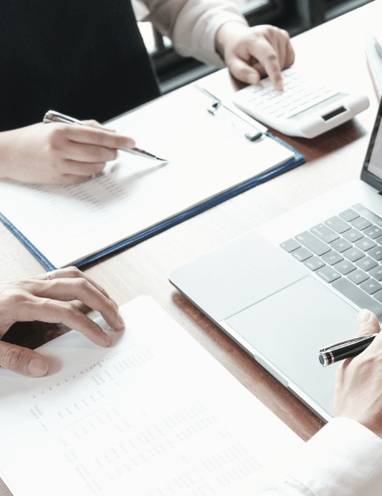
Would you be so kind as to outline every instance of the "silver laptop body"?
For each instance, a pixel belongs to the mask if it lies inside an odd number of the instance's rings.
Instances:
[[[318,359],[319,349],[332,343],[355,336],[358,310],[369,307],[382,321],[382,195],[382,149],[381,102],[361,174],[361,179],[347,184],[240,237],[172,271],[169,277],[171,283],[283,384],[325,421],[333,417],[334,380],[337,364],[323,368]]]

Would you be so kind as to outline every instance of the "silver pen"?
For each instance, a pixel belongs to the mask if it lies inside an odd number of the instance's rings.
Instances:
[[[75,124],[84,125],[84,123],[79,120],[60,113],[52,110],[49,110],[45,115],[42,122],[47,123],[58,122],[68,124]],[[136,147],[129,149],[131,148],[121,149],[121,150],[132,153],[140,155],[145,157],[163,162],[167,162],[167,160],[158,157],[138,147]]]

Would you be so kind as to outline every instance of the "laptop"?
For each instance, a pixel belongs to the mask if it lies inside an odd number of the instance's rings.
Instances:
[[[325,421],[333,417],[334,381],[338,363],[324,368],[319,361],[318,354],[320,349],[335,342],[355,336],[357,315],[361,308],[367,308],[374,312],[382,323],[382,101],[377,115],[360,178],[310,202],[172,271],[169,276],[170,281],[177,289],[242,347],[287,388]]]

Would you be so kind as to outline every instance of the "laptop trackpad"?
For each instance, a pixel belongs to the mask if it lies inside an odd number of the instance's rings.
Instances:
[[[334,379],[338,363],[325,368],[319,363],[318,354],[319,349],[335,342],[355,336],[356,328],[357,311],[311,275],[303,279],[246,309],[226,320],[227,324],[249,342],[257,351],[271,362],[277,369],[288,377],[290,383],[295,384],[330,414],[333,415]]]

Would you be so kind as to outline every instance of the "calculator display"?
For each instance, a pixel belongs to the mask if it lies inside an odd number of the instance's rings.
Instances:
[[[320,110],[335,102],[340,100],[346,96],[349,96],[345,93],[337,93],[329,98],[318,103],[308,108],[289,117],[289,119],[300,120],[317,113]],[[347,110],[341,105],[339,108],[333,111],[326,115],[322,115],[323,120],[328,120],[343,112]]]

